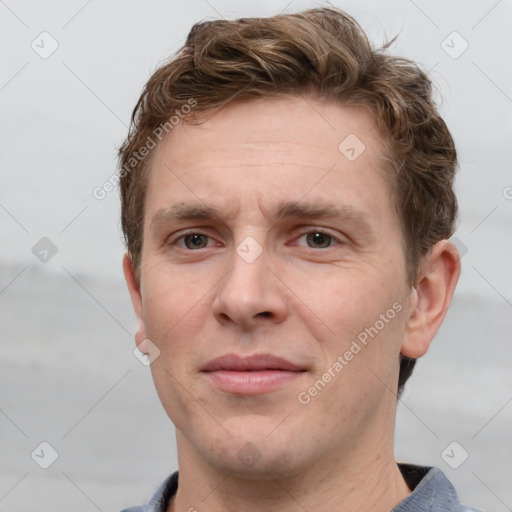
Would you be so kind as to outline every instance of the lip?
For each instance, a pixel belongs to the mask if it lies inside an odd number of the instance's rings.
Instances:
[[[211,360],[203,367],[202,371],[212,384],[221,390],[230,393],[252,395],[266,393],[277,389],[303,375],[307,371],[285,359],[268,354],[257,354],[243,357],[235,354],[228,354]]]
[[[227,354],[214,359],[207,363],[202,369],[203,372],[211,372],[224,370],[238,372],[248,371],[279,370],[293,372],[303,371],[305,368],[301,368],[287,360],[270,354],[257,354],[246,356],[241,356],[234,354]]]

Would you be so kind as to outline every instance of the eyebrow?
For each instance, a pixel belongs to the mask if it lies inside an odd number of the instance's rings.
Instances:
[[[374,231],[367,214],[351,206],[328,202],[287,201],[277,205],[271,213],[272,218],[279,221],[289,218],[311,219],[340,218],[349,221],[354,224],[361,233],[371,235]],[[202,203],[177,203],[168,208],[159,210],[152,218],[150,223],[151,227],[173,221],[180,220],[217,220],[226,223],[234,218],[237,213],[221,213],[215,206]]]
[[[225,222],[234,216],[230,215],[221,215],[214,206],[198,203],[182,204],[184,203],[177,203],[165,209],[160,209],[152,218],[150,225],[152,228],[153,226],[171,221],[182,220],[206,220],[217,219]]]

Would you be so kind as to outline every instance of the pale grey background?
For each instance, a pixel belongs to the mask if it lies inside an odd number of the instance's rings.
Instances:
[[[269,15],[314,6],[323,2],[267,0],[191,0],[186,2],[98,0],[46,1],[0,0],[0,174],[0,226],[2,237],[0,256],[0,512],[115,510],[144,501],[158,483],[177,466],[172,427],[160,406],[148,370],[133,355],[134,318],[122,278],[118,194],[113,192],[100,202],[91,193],[115,172],[116,149],[126,135],[129,117],[144,83],[158,64],[181,46],[192,23],[208,18]],[[392,51],[419,61],[435,80],[443,100],[441,110],[456,139],[462,165],[456,184],[462,212],[456,236],[468,250],[462,259],[463,271],[452,309],[428,356],[420,363],[399,407],[396,441],[397,459],[441,467],[455,484],[464,502],[491,511],[512,510],[512,371],[512,275],[511,268],[512,176],[511,167],[512,79],[511,0],[452,1],[333,1],[355,17],[377,45],[398,32],[402,33]],[[48,470],[41,469],[29,455],[44,440],[57,450],[60,456]],[[38,261],[31,249],[42,237],[48,237],[59,250],[47,263]],[[47,31],[60,47],[44,60],[31,47],[32,41],[42,46],[40,32]],[[452,458],[461,457],[465,449],[470,457],[457,469],[450,468],[440,455],[453,440],[458,443]],[[450,57],[463,48],[464,39],[470,47],[457,58]]]

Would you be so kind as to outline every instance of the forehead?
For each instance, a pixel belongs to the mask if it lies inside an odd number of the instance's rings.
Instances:
[[[311,150],[321,151],[326,157],[341,154],[349,161],[355,161],[361,153],[371,154],[375,158],[380,153],[384,156],[383,140],[374,116],[366,109],[350,106],[331,100],[324,100],[311,96],[282,96],[231,102],[219,111],[206,111],[197,114],[198,125],[182,121],[170,132],[156,152],[161,152],[173,144],[172,153],[177,157],[185,157],[189,150],[187,142],[192,135],[197,149],[193,156],[197,160],[204,151],[212,152],[220,152],[228,145],[238,145],[243,152],[242,157],[247,161],[252,151],[285,152],[307,147]]]
[[[247,195],[258,196],[257,204],[270,210],[285,200],[295,201],[307,195],[309,202],[315,198],[330,202],[362,199],[365,188],[369,194],[368,206],[376,199],[375,195],[390,196],[391,191],[386,182],[386,152],[380,132],[372,115],[363,110],[313,98],[292,96],[232,103],[215,113],[199,114],[199,124],[179,123],[156,149],[151,168],[146,199],[146,213],[153,216],[157,209],[170,206],[175,202],[192,201],[196,203],[203,201],[239,210],[253,207],[247,201]],[[245,197],[246,203],[223,201],[229,197],[233,199]],[[384,197],[379,197],[380,202],[387,202]]]

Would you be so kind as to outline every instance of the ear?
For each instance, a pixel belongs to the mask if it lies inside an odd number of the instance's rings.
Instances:
[[[129,291],[131,299],[138,323],[137,330],[135,336],[135,341],[138,347],[141,352],[147,354],[148,352],[146,331],[143,318],[142,297],[141,298],[140,286],[135,277],[135,272],[133,266],[133,262],[128,252],[126,252],[123,258],[123,269],[125,278]]]
[[[460,274],[460,259],[456,247],[447,240],[442,240],[434,245],[431,251],[424,259],[420,265],[418,283],[409,297],[408,317],[405,337],[401,349],[401,354],[414,359],[421,357],[426,353],[447,312]]]

